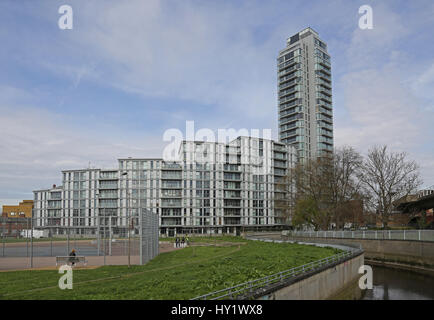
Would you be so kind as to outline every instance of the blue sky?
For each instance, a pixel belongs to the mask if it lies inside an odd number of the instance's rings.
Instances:
[[[405,151],[420,164],[425,188],[434,184],[434,44],[432,34],[434,27],[434,2],[430,0],[400,1],[392,0],[244,1],[155,1],[14,1],[2,0],[0,7],[0,205],[32,197],[32,190],[60,183],[60,170],[92,166],[101,167],[115,167],[117,157],[160,157],[165,144],[162,140],[164,131],[171,128],[185,129],[185,120],[194,120],[196,128],[272,129],[273,137],[277,138],[276,56],[288,37],[309,26],[316,30],[327,44],[332,58],[335,141],[336,146],[347,144],[364,153],[375,144],[388,144],[393,151]],[[72,5],[74,15],[74,30],[60,30],[57,24],[59,17],[58,8],[64,4]],[[371,31],[358,29],[359,7],[365,3],[373,7],[374,27]]]

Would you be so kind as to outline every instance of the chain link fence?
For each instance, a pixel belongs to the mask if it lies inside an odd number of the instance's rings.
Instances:
[[[111,216],[105,216],[86,218],[86,227],[81,218],[59,218],[55,220],[47,218],[16,218],[0,217],[0,258],[27,258],[69,256],[73,248],[78,256],[95,256],[99,257],[114,256],[136,256],[140,257],[139,263],[143,264],[155,257],[158,253],[158,238],[159,232],[158,215],[148,210],[142,208],[142,215],[132,216],[124,226],[119,226],[119,218]]]

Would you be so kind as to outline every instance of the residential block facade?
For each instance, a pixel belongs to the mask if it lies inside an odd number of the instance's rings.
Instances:
[[[34,191],[34,214],[38,228],[48,227],[56,234],[63,234],[68,226],[77,234],[95,234],[100,225],[109,225],[114,234],[123,234],[126,228],[139,225],[138,217],[140,210],[146,209],[159,214],[160,234],[169,236],[196,233],[205,234],[238,233],[244,230],[252,230],[260,228],[280,228],[286,223],[285,213],[275,205],[277,199],[286,199],[287,190],[276,187],[283,182],[289,168],[296,163],[296,151],[293,147],[271,140],[249,137],[239,137],[227,143],[192,141],[182,141],[179,150],[179,161],[169,162],[155,158],[130,158],[118,159],[118,168],[110,170],[97,169],[63,170],[63,187]]]
[[[309,27],[287,39],[287,46],[279,52],[277,60],[278,100],[279,141],[295,147],[299,161],[317,157],[333,152],[333,117],[332,94],[331,59],[327,51],[327,44],[319,38],[319,34]]]

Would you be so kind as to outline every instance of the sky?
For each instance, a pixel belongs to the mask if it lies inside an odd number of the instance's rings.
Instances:
[[[350,145],[363,154],[376,145],[387,144],[392,152],[407,151],[409,159],[419,162],[423,188],[434,185],[434,45],[432,33],[434,29],[434,2],[430,0],[399,1],[395,0],[296,0],[274,1],[138,0],[122,1],[108,0],[30,1],[1,0],[0,5],[0,206],[34,198],[31,191],[61,184],[61,170],[87,168],[117,168],[117,158],[136,157],[162,157],[162,151],[168,143],[163,141],[163,132],[174,127],[185,133],[186,121],[194,121],[196,130],[207,128],[216,131],[220,129],[272,129],[272,138],[277,139],[277,53],[286,46],[286,39],[307,27],[312,27],[328,45],[332,66],[335,146]],[[58,26],[59,6],[69,4],[73,10],[73,30],[61,30]],[[373,29],[359,29],[359,7],[368,4],[373,8]]]

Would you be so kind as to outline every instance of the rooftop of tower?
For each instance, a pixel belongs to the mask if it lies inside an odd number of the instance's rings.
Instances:
[[[292,36],[287,39],[287,44],[288,46],[291,45],[301,39],[311,34],[313,34],[319,37],[319,36],[318,32],[317,32],[310,27],[308,27],[306,28]]]

